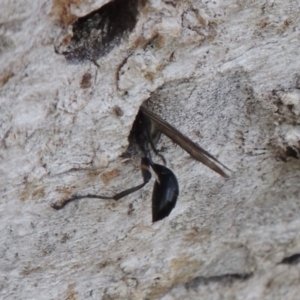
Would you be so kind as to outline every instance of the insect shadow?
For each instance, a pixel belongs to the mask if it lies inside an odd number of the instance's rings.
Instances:
[[[152,112],[146,107],[142,105],[137,115],[130,134],[129,140],[138,145],[142,153],[141,164],[141,171],[143,179],[143,183],[137,186],[125,190],[112,196],[105,196],[89,194],[85,195],[75,195],[61,202],[52,204],[53,209],[61,209],[67,204],[72,201],[85,198],[107,199],[118,200],[128,195],[137,191],[145,186],[151,179],[150,167],[156,175],[152,196],[152,223],[161,220],[170,214],[176,204],[179,193],[179,187],[177,179],[173,172],[164,165],[157,164],[152,161],[151,154],[151,150],[157,155],[161,157],[164,163],[166,163],[164,158],[155,147],[161,135],[164,134],[186,151],[194,158],[227,179],[228,175],[222,170],[225,169],[231,171],[208,152],[199,146],[168,123]]]

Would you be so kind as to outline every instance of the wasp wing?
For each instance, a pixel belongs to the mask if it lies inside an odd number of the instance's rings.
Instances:
[[[208,152],[199,146],[190,139],[184,135],[179,131],[154,113],[144,106],[142,105],[139,110],[145,115],[152,121],[159,131],[171,139],[175,143],[177,144],[192,156],[192,157],[205,165],[222,176],[227,178],[228,176],[216,163],[220,164],[224,168],[230,171],[229,169]]]

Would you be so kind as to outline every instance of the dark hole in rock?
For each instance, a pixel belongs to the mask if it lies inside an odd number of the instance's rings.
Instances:
[[[297,159],[299,159],[298,154],[296,150],[289,146],[287,146],[286,151],[286,156],[293,157]]]
[[[298,264],[300,261],[300,254],[298,253],[295,254],[288,257],[286,257],[279,263],[282,264],[293,264],[291,265]]]
[[[139,10],[139,5],[142,5],[146,1],[138,0],[115,0],[106,4],[99,9],[75,21],[73,25],[73,35],[69,44],[63,54],[66,58],[68,60],[72,62],[80,62],[88,60],[94,61],[108,53],[116,46],[120,44],[125,37],[133,30],[136,24]]]

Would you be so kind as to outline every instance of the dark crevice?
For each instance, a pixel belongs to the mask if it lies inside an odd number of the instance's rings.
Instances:
[[[73,25],[73,35],[67,49],[62,53],[70,62],[94,61],[110,52],[113,48],[121,43],[123,38],[125,38],[135,27],[137,20],[139,9],[139,5],[144,3],[144,1],[138,0],[115,0],[106,4],[99,9],[75,21]]]
[[[299,263],[300,263],[300,254],[298,253],[296,254],[294,254],[290,256],[284,258],[279,264],[286,264],[295,265]]]
[[[286,156],[291,157],[298,159],[299,159],[298,154],[296,150],[289,146],[287,146],[286,149]]]
[[[206,277],[200,276],[195,278],[191,281],[185,284],[186,289],[195,288],[201,285],[207,285],[212,282],[216,283],[220,283],[221,285],[228,286],[232,285],[234,282],[241,281],[245,281],[252,277],[254,273],[247,273],[243,274],[228,274],[217,276]]]

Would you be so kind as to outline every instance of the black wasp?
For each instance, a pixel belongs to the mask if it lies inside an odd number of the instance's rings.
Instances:
[[[79,195],[75,195],[68,199],[60,203],[53,204],[52,207],[56,209],[61,209],[68,203],[74,200],[85,198],[109,199],[118,200],[144,187],[150,181],[151,177],[150,167],[156,175],[152,196],[152,223],[161,220],[168,216],[176,204],[179,193],[179,188],[177,179],[173,172],[164,165],[157,164],[152,161],[151,154],[151,150],[162,158],[165,165],[165,160],[163,156],[159,154],[155,147],[162,133],[164,134],[190,154],[195,159],[202,163],[225,178],[229,176],[224,172],[220,166],[228,170],[230,170],[221,163],[213,156],[208,152],[199,146],[168,123],[158,116],[142,105],[138,113],[130,134],[129,140],[137,144],[142,152],[141,165],[141,170],[143,179],[143,183],[139,185],[123,191],[111,197],[89,194],[83,196]]]

